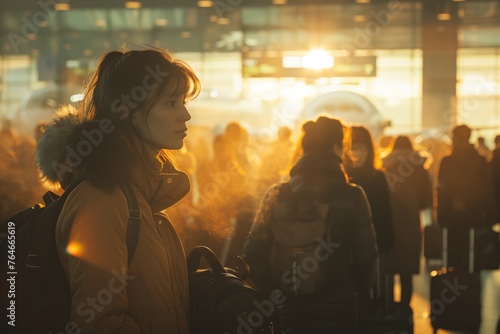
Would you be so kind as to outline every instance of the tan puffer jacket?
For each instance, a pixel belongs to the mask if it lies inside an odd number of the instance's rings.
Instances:
[[[187,270],[185,256],[181,243],[172,225],[166,220],[159,221],[153,214],[170,206],[186,195],[189,190],[189,181],[187,175],[177,170],[168,162],[163,164],[155,157],[157,151],[136,139],[130,142],[129,150],[138,154],[140,164],[120,167],[131,169],[127,180],[134,190],[142,217],[140,224],[140,234],[134,256],[129,266],[125,240],[128,217],[128,204],[123,191],[117,186],[101,189],[88,180],[83,181],[70,194],[66,201],[56,226],[56,237],[58,252],[69,281],[72,297],[72,319],[81,333],[189,333],[188,323],[189,315],[189,296]],[[66,140],[71,136],[57,136],[59,129],[54,127],[48,129],[44,136]],[[60,121],[57,126],[74,126],[74,120]],[[46,140],[39,143],[38,154],[44,154]],[[53,156],[48,161],[63,161],[60,156]],[[40,165],[42,173],[51,166]],[[63,143],[55,146],[61,148],[68,144]],[[49,172],[43,174],[51,176]]]

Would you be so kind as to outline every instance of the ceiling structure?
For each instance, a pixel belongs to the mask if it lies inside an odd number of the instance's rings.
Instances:
[[[158,46],[168,45],[170,49],[180,52],[282,51],[297,48],[306,49],[319,44],[326,49],[332,50],[339,49],[339,45],[357,42],[356,49],[409,49],[421,47],[421,30],[426,23],[422,20],[423,1],[431,2],[440,16],[435,19],[441,25],[454,24],[459,26],[459,46],[464,48],[479,47],[500,47],[500,0],[470,0],[464,1],[440,0],[218,0],[210,1],[188,0],[150,0],[134,1],[112,0],[71,0],[66,2],[53,0],[0,0],[0,33],[6,37],[0,45],[0,54],[31,54],[35,51],[65,53],[71,58],[83,54],[91,55],[92,51],[115,47],[121,43],[143,43]],[[57,2],[58,10],[52,9]]]

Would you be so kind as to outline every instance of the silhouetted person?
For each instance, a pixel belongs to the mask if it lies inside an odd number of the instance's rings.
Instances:
[[[294,147],[294,143],[290,139],[292,134],[291,129],[287,127],[280,127],[277,134],[278,138],[269,145],[261,162],[259,170],[259,176],[257,188],[257,195],[261,196],[272,184],[277,183],[287,174]]]
[[[451,155],[444,158],[441,162],[438,179],[437,199],[438,197],[437,210],[438,223],[443,226],[448,227],[448,264],[457,269],[468,270],[469,234],[469,228],[489,227],[495,223],[496,213],[492,178],[490,169],[484,157],[480,156],[473,145],[469,143],[471,129],[465,125],[458,125],[453,130],[453,150]]]
[[[477,140],[477,150],[478,154],[485,158],[488,162],[491,160],[492,156],[492,152],[488,146],[486,145],[484,137],[478,137]]]
[[[357,291],[368,289],[373,285],[375,276],[375,263],[378,253],[369,205],[363,190],[358,186],[348,183],[342,164],[343,146],[343,127],[340,121],[321,116],[316,122],[310,121],[303,125],[304,134],[301,142],[303,153],[290,171],[290,180],[288,185],[276,185],[271,187],[264,197],[243,251],[243,255],[250,265],[252,282],[266,295],[273,291],[284,296],[283,302],[275,308],[278,314],[280,333],[355,333],[357,326]],[[276,223],[286,215],[284,207],[288,208],[287,196],[290,191],[294,193],[305,192],[318,195],[323,199],[315,204],[316,210],[324,209],[323,215],[330,208],[331,219],[324,222],[327,230],[325,237],[332,250],[319,249],[316,257],[311,256],[308,267],[303,262],[296,265],[315,277],[317,270],[325,269],[322,283],[309,293],[295,295],[288,287],[300,288],[303,284],[307,285],[309,276],[299,275],[300,269],[293,266],[283,272],[276,272],[277,267],[281,268],[283,264],[271,261],[270,257],[274,254],[276,245],[272,240],[286,238],[286,230],[277,234]],[[299,206],[298,210],[306,209]]]
[[[372,219],[376,234],[378,247],[380,254],[380,261],[381,278],[385,273],[385,268],[386,254],[392,249],[394,242],[394,234],[391,207],[387,182],[383,171],[376,167],[376,159],[375,150],[371,134],[367,128],[360,126],[353,126],[351,129],[351,140],[350,161],[345,163],[347,172],[350,178],[350,182],[361,186],[364,190],[371,208]],[[384,279],[377,283],[376,296],[379,302],[383,301],[385,283]],[[364,295],[364,303],[368,301],[368,290]],[[382,303],[376,304],[382,308]]]
[[[491,168],[495,194],[496,202],[497,215],[496,222],[500,224],[500,135],[495,136],[495,148],[493,151],[493,155],[492,159],[490,163]]]
[[[351,164],[346,164],[346,170],[350,178],[350,182],[361,186],[364,190],[370,204],[372,214],[372,218],[377,238],[378,249],[382,253],[386,253],[392,248],[394,241],[394,235],[391,208],[389,196],[389,188],[385,177],[383,171],[376,167],[376,162],[375,151],[372,138],[370,133],[365,127],[359,126],[353,126],[351,136],[352,136],[351,153]]]
[[[420,259],[422,239],[422,230],[420,218],[420,211],[433,206],[433,196],[431,180],[427,170],[423,167],[425,160],[413,147],[409,138],[405,136],[399,136],[393,141],[391,151],[383,160],[389,185],[395,235],[394,248],[389,252],[387,260],[387,270],[390,279],[389,292],[392,292],[394,274],[399,274],[401,283],[401,305],[409,306],[413,291],[412,276],[420,273]]]

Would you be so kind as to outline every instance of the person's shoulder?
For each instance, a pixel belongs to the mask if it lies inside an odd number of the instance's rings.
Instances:
[[[86,180],[84,180],[71,192],[70,196],[79,196],[83,198],[90,198],[96,200],[114,200],[118,199],[123,192],[119,186],[116,186],[109,190],[97,186]]]
[[[383,169],[376,169],[374,172],[374,179],[375,179],[379,182],[386,182],[386,177],[385,170]]]
[[[68,196],[65,205],[71,207],[75,207],[78,209],[93,207],[97,209],[100,208],[108,210],[112,210],[116,207],[127,207],[127,201],[123,192],[119,186],[116,186],[109,190],[102,189],[92,184],[88,181],[84,180],[76,187],[71,192]]]
[[[340,194],[341,191],[343,195],[349,198],[353,198],[366,197],[364,189],[359,185],[352,183],[348,182],[346,183],[340,183],[340,184],[337,190]]]
[[[454,155],[453,157],[453,155],[449,155],[444,157],[441,159],[440,165],[441,167],[446,166],[451,163],[453,162]]]

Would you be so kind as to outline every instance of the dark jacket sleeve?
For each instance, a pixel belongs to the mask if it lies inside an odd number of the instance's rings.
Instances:
[[[480,174],[482,183],[483,183],[481,188],[483,189],[482,196],[483,196],[482,203],[484,204],[483,213],[483,220],[482,222],[483,226],[493,226],[496,222],[497,210],[495,200],[495,196],[494,181],[492,175],[491,168],[490,164],[484,161],[481,166],[481,170]]]
[[[378,246],[379,252],[387,252],[392,249],[394,242],[394,235],[393,220],[390,201],[388,184],[383,172],[379,171],[377,173],[376,180],[377,198],[373,200],[377,200],[377,205],[372,206],[372,213]]]
[[[490,163],[490,171],[492,175],[493,185],[495,196],[495,202],[497,215],[496,218],[497,222],[500,223],[500,149],[496,149],[494,152],[494,156]]]
[[[354,280],[355,284],[358,289],[368,289],[372,287],[375,281],[376,273],[376,259],[378,256],[378,251],[374,229],[372,221],[370,208],[365,194],[362,188],[356,186],[352,188],[354,201],[353,206],[354,222],[352,228],[352,259]]]
[[[438,224],[444,227],[449,226],[449,217],[451,213],[451,199],[449,187],[449,180],[446,178],[449,174],[449,158],[445,156],[442,160],[440,164],[438,175],[437,200],[437,216]]]

